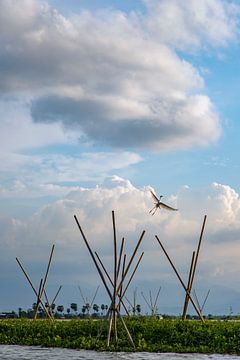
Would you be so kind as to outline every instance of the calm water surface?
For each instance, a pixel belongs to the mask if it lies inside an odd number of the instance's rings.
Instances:
[[[116,359],[121,360],[173,360],[232,360],[240,360],[240,357],[236,356],[215,355],[189,354],[174,354],[166,353],[162,354],[150,353],[109,353],[99,352],[80,350],[72,350],[56,348],[25,347],[21,346],[14,346],[0,345],[0,360],[10,359],[13,360],[57,360],[55,359],[64,360],[112,360]]]

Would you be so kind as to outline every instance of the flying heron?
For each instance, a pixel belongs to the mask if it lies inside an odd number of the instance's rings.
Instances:
[[[163,198],[162,194],[159,198],[159,200],[152,190],[150,190],[152,196],[154,200],[154,204],[155,204],[153,208],[148,212],[153,215],[156,213],[157,209],[161,209],[162,208],[173,211],[177,211],[178,209],[173,208],[167,205],[160,200]]]

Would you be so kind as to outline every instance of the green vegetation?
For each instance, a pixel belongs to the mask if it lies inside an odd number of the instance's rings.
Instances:
[[[128,327],[133,337],[137,351],[162,352],[188,352],[211,353],[240,354],[240,322],[220,321],[207,321],[203,323],[199,321],[163,320],[159,320],[145,317],[125,318]],[[49,347],[62,347],[80,349],[82,348],[87,349],[121,351],[132,351],[134,350],[129,343],[124,331],[119,323],[118,328],[119,338],[117,342],[111,342],[110,348],[106,348],[107,323],[104,322],[103,332],[98,341],[96,339],[101,327],[102,321],[93,319],[81,320],[58,321],[40,320],[35,321],[24,319],[10,319],[6,320],[0,320],[0,344],[34,345]]]

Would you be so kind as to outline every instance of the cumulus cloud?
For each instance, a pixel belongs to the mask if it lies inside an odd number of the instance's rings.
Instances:
[[[25,223],[12,219],[1,218],[2,229],[1,256],[18,251],[26,257],[36,261],[45,257],[44,253],[54,241],[59,249],[58,262],[70,263],[74,260],[86,263],[86,250],[72,215],[76,214],[94,250],[99,251],[109,266],[112,252],[112,236],[111,211],[115,209],[118,241],[125,236],[127,252],[130,253],[144,228],[146,232],[142,245],[145,255],[143,264],[144,272],[143,277],[147,280],[155,278],[172,279],[172,274],[168,264],[155,238],[155,233],[159,236],[182,273],[187,274],[192,251],[196,249],[204,214],[208,215],[200,261],[199,280],[207,279],[213,283],[220,283],[224,279],[233,285],[239,271],[238,248],[240,251],[240,204],[239,195],[229,186],[214,183],[208,188],[197,193],[189,188],[180,189],[179,193],[164,200],[172,206],[178,206],[179,211],[173,213],[161,210],[154,216],[149,215],[149,210],[152,206],[152,198],[148,187],[140,189],[136,188],[127,180],[115,176],[105,180],[102,185],[94,188],[79,188],[72,191],[64,198],[41,208]]]
[[[1,41],[1,66],[4,70],[0,80],[0,89],[2,93],[31,95],[31,112],[33,120],[37,123],[61,123],[66,131],[77,131],[81,140],[115,147],[144,148],[158,150],[185,148],[195,145],[203,146],[219,137],[221,129],[219,118],[210,99],[203,92],[204,81],[197,69],[178,55],[176,51],[181,43],[186,51],[193,46],[199,48],[201,44],[207,43],[211,46],[222,46],[231,41],[236,33],[236,6],[219,0],[206,0],[200,3],[192,0],[187,5],[180,1],[146,1],[147,10],[145,14],[134,13],[126,14],[119,11],[105,11],[94,13],[83,11],[78,15],[70,18],[64,17],[45,3],[33,0],[17,1],[13,6],[11,0],[3,0],[1,4]],[[169,29],[172,17],[177,25]]]

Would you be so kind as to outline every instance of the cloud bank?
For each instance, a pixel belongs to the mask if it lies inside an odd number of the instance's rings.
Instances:
[[[184,60],[184,55],[179,56],[178,49],[186,52],[199,51],[204,47],[212,47],[225,46],[236,37],[238,9],[236,5],[219,0],[189,1],[187,5],[180,1],[145,1],[146,13],[132,12],[128,14],[118,11],[108,10],[95,13],[84,11],[70,18],[65,17],[52,8],[45,2],[33,0],[15,1],[5,0],[0,3],[1,58],[0,65],[2,72],[0,83],[0,93],[10,96],[26,96],[30,99],[31,115],[35,123],[54,123],[61,124],[65,130],[77,132],[82,143],[91,143],[120,148],[152,149],[157,151],[188,148],[194,145],[203,146],[217,140],[221,132],[220,120],[211,100],[204,92],[204,81],[199,72],[189,61]]]
[[[154,216],[149,215],[149,210],[152,206],[152,199],[148,187],[141,189],[136,188],[127,180],[115,176],[106,179],[102,185],[94,188],[79,188],[72,191],[62,199],[42,207],[25,223],[18,220],[1,216],[2,239],[1,244],[1,260],[5,263],[6,259],[13,261],[16,255],[23,257],[29,263],[38,263],[44,261],[52,243],[56,244],[56,262],[68,270],[65,275],[69,282],[76,278],[80,282],[81,272],[88,265],[90,273],[95,274],[88,254],[72,215],[76,214],[93,249],[100,253],[107,265],[111,269],[112,239],[111,210],[115,209],[118,242],[124,236],[126,240],[126,250],[129,256],[144,228],[146,232],[141,248],[145,253],[141,271],[141,281],[175,281],[174,277],[168,263],[155,239],[155,233],[159,236],[169,252],[180,271],[187,276],[192,251],[196,249],[204,214],[208,215],[206,228],[200,258],[198,277],[198,281],[213,284],[228,283],[228,286],[234,288],[240,272],[238,257],[240,246],[240,205],[239,194],[233,189],[228,186],[214,183],[209,187],[198,192],[186,187],[180,189],[178,193],[164,200],[172,206],[178,206],[179,211],[173,213],[161,210]],[[74,273],[72,267],[73,262],[79,265],[79,273]]]

